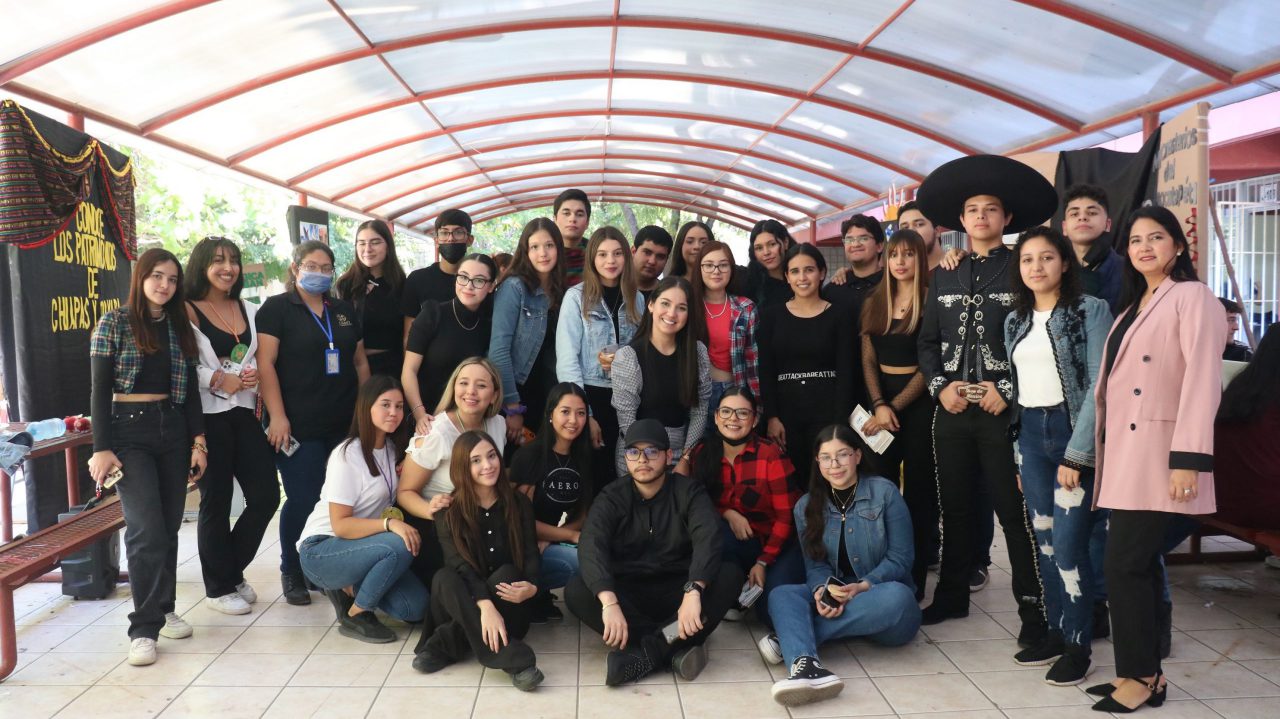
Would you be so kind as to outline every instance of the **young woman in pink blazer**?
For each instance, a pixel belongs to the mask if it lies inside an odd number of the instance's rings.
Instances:
[[[1198,280],[1186,238],[1174,213],[1163,207],[1143,207],[1130,214],[1125,229],[1127,252],[1122,307],[1106,343],[1103,367],[1095,391],[1097,411],[1096,505],[1111,509],[1110,532],[1105,561],[1118,679],[1086,690],[1102,697],[1093,709],[1126,714],[1143,705],[1161,706],[1165,697],[1156,620],[1162,600],[1161,547],[1167,527],[1180,515],[1208,514],[1215,511],[1213,484],[1213,423],[1220,400],[1221,349],[1227,337],[1226,318],[1213,293]]]

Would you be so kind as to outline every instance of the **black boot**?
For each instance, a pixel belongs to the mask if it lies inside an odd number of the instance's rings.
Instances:
[[[1029,649],[1043,644],[1047,639],[1049,632],[1048,625],[1044,614],[1043,605],[1039,598],[1022,598],[1018,600],[1019,606],[1019,614],[1022,624],[1017,640],[1018,646],[1024,649]]]
[[[1106,600],[1099,600],[1094,602],[1093,611],[1093,629],[1092,638],[1095,640],[1104,639],[1110,636],[1110,627],[1108,606]]]
[[[1157,616],[1157,624],[1159,632],[1159,643],[1160,657],[1165,660],[1171,655],[1172,614],[1173,606],[1171,602],[1163,602],[1160,611]]]
[[[281,575],[282,592],[287,602],[292,605],[308,605],[312,602],[306,580],[301,572],[291,573],[286,572]]]

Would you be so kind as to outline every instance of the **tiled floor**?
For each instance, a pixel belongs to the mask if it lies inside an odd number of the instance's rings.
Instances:
[[[193,522],[181,532],[178,609],[195,628],[195,637],[181,641],[161,640],[159,662],[139,669],[125,664],[128,588],[103,601],[75,601],[60,595],[58,584],[29,585],[17,593],[19,669],[0,686],[0,717],[38,719],[45,717],[342,717],[488,717],[553,718],[787,717],[789,712],[772,701],[768,689],[783,670],[764,664],[753,647],[761,627],[753,624],[722,624],[710,641],[711,663],[697,682],[685,683],[666,673],[622,689],[603,687],[603,649],[598,637],[572,620],[533,629],[530,638],[548,680],[533,695],[515,691],[502,673],[489,672],[470,661],[426,677],[409,666],[417,633],[401,626],[401,641],[386,645],[365,644],[337,635],[329,605],[317,594],[311,607],[292,607],[278,600],[277,545],[265,546],[248,573],[261,598],[252,615],[231,618],[204,608]],[[857,641],[824,647],[822,660],[847,681],[844,693],[834,700],[791,710],[790,717],[927,716],[931,719],[1089,719],[1091,699],[1079,688],[1054,688],[1041,682],[1044,669],[1023,669],[1012,663],[1016,615],[1002,556],[993,569],[991,586],[975,595],[971,617],[925,629],[910,646],[888,650]],[[1143,710],[1164,719],[1273,719],[1280,716],[1280,571],[1251,563],[1174,567],[1175,627],[1173,655],[1165,667],[1171,683],[1169,702],[1160,710]],[[1097,682],[1111,678],[1112,644],[1104,640],[1094,644]]]

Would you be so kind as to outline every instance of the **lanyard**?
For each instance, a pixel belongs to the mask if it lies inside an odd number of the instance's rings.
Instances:
[[[334,337],[327,303],[324,304],[324,312],[325,324],[321,325],[319,317],[308,309],[309,314],[324,334],[328,342],[328,349],[334,350]]]
[[[384,453],[387,457],[387,461],[388,466],[384,469],[382,465],[378,460],[376,449],[372,454],[375,464],[378,468],[387,487],[388,493],[388,501],[394,505],[395,496],[393,484],[394,469],[395,465],[391,455],[391,450],[389,444],[384,445]]]

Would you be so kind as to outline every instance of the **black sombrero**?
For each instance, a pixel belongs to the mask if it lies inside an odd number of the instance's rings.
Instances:
[[[1005,233],[1012,234],[1043,224],[1057,210],[1058,196],[1053,184],[1037,171],[1024,163],[1007,157],[995,155],[976,155],[959,158],[943,164],[928,175],[917,189],[916,200],[923,214],[936,225],[959,229],[965,201],[979,195],[990,195],[1000,198],[1006,210],[1014,216]]]

